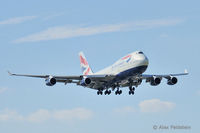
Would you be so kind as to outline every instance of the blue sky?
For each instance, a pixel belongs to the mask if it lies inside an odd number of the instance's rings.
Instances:
[[[42,133],[46,132],[51,133],[57,132],[62,133],[70,132],[75,133],[85,132],[90,133],[131,132],[155,132],[153,125],[162,125],[166,126],[175,125],[181,126],[182,125],[191,127],[191,129],[184,130],[178,129],[172,132],[196,132],[200,131],[199,123],[200,119],[199,114],[200,110],[199,103],[200,98],[199,75],[199,68],[200,30],[199,1],[173,0],[164,1],[156,0],[147,1],[143,0],[139,1],[127,0],[93,1],[89,0],[81,1],[69,1],[63,0],[51,1],[43,0],[25,1],[21,0],[15,1],[8,0],[1,2],[0,7],[0,47],[0,57],[1,61],[0,68],[0,132],[9,133],[17,132],[24,133]],[[59,83],[52,87],[46,87],[43,79],[37,79],[18,77],[11,77],[7,74],[7,70],[18,73],[35,74],[70,75],[80,75],[81,71],[78,56],[78,51],[83,51],[94,71],[97,71],[113,63],[121,57],[136,50],[142,50],[149,59],[149,67],[145,73],[152,74],[163,74],[183,72],[186,67],[190,74],[179,78],[178,84],[173,86],[168,86],[165,79],[159,86],[153,87],[144,82],[137,88],[134,96],[128,96],[128,88],[123,88],[123,93],[120,97],[113,94],[109,96],[97,96],[96,91],[70,84],[66,86]],[[158,130],[160,132],[170,132],[173,130]]]

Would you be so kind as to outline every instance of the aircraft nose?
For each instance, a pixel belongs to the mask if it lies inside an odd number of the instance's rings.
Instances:
[[[143,61],[145,65],[148,65],[149,63],[149,61],[147,57],[145,56],[144,60]]]
[[[143,54],[143,52],[139,54],[136,54],[136,56],[135,54],[134,59],[139,61],[141,65],[144,65],[148,66],[149,62],[147,57]]]

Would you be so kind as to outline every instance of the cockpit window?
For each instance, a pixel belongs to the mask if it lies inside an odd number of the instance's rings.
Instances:
[[[138,51],[138,54],[142,54],[144,53],[140,51],[139,53]]]

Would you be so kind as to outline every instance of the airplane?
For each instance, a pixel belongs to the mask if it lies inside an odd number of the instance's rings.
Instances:
[[[128,87],[129,87],[129,95],[134,95],[135,89],[135,87],[138,87],[142,82],[144,80],[149,83],[153,86],[156,86],[160,84],[163,78],[167,79],[167,84],[170,85],[175,85],[178,81],[177,77],[175,76],[187,75],[188,73],[186,69],[184,73],[175,74],[157,75],[142,74],[146,71],[149,63],[148,59],[142,51],[137,51],[129,54],[121,58],[112,65],[106,68],[95,73],[94,74],[86,59],[83,52],[79,52],[80,63],[82,71],[82,75],[68,76],[64,76],[42,75],[32,75],[20,74],[16,74],[10,73],[8,70],[9,75],[14,76],[21,76],[39,78],[44,78],[47,86],[52,86],[56,84],[57,82],[61,82],[65,84],[65,85],[69,83],[74,83],[78,85],[96,90],[97,90],[97,95],[102,95],[104,91],[105,96],[106,95],[110,95],[112,89],[112,91],[116,90],[114,94],[118,95],[122,94],[122,90],[119,88]]]

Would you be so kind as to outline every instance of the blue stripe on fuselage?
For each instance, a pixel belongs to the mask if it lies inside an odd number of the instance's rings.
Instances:
[[[117,73],[116,80],[122,80],[130,76],[135,76],[135,75],[144,73],[146,71],[147,67],[145,64],[144,66],[140,66],[129,69],[119,73],[118,75]]]

